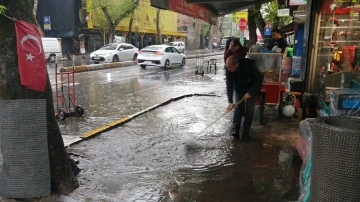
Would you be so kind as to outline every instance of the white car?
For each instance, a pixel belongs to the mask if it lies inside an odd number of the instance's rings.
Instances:
[[[186,62],[186,55],[184,54],[179,52],[175,47],[167,45],[152,45],[147,47],[146,47],[139,51],[139,54],[137,60],[138,60],[138,64],[144,69],[148,66],[157,66],[162,67],[167,70],[170,66],[185,66]]]
[[[138,55],[139,51],[137,48],[130,44],[122,43],[111,43],[113,44],[108,44],[95,51],[90,54],[90,58],[94,63],[105,62],[112,62],[127,61],[136,60]]]
[[[173,46],[180,52],[183,53],[185,52],[185,43],[180,41],[179,42],[175,41],[173,42],[172,42],[168,45]]]

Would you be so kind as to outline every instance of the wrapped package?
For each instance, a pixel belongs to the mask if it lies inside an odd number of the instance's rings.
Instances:
[[[248,53],[246,57],[255,61],[256,65],[264,77],[264,82],[279,82],[281,81],[282,67],[282,60],[283,54],[279,53]]]
[[[332,89],[330,93],[330,116],[359,116],[360,114],[360,89],[341,88],[343,89]]]
[[[313,134],[312,129],[311,127],[314,122],[317,119],[311,118],[303,120],[299,124],[299,138],[296,143],[296,147],[300,156],[303,160],[303,164],[301,168],[300,175],[299,184],[300,182],[300,196],[298,201],[301,202],[308,202],[310,198],[310,184],[311,180],[312,160],[311,156],[312,144]]]

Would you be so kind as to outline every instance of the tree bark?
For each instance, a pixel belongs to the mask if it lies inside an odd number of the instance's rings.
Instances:
[[[248,21],[249,37],[249,44],[248,42],[249,47],[250,47],[256,44],[257,40],[257,28],[255,16],[256,13],[250,11],[248,17]]]
[[[258,28],[262,36],[263,38],[264,36],[264,31],[266,24],[266,22],[264,20],[260,11],[261,9],[261,4],[255,6],[253,11],[255,12],[254,14],[257,28]]]
[[[111,17],[106,7],[101,8],[106,19],[108,23],[109,29],[109,43],[112,43],[114,39],[115,31],[115,30],[117,26],[120,22],[122,20],[127,17],[132,13],[133,13],[136,8],[138,7],[139,3],[140,0],[136,0],[134,1],[133,2],[133,6],[126,11],[122,13],[114,20]]]
[[[20,77],[18,67],[15,30],[14,22],[0,15],[0,46],[4,49],[0,53],[1,66],[3,70],[0,74],[0,98],[5,100],[24,99],[45,99],[47,104],[46,106],[47,116],[47,129],[49,154],[51,177],[51,187],[53,192],[65,194],[69,193],[79,187],[79,182],[75,176],[79,171],[79,169],[71,159],[65,149],[59,127],[54,115],[55,114],[53,102],[52,91],[49,79],[47,77],[47,84],[45,93],[29,90],[21,86],[20,81]],[[0,0],[0,5],[4,5],[7,9],[6,14],[16,19],[30,22],[36,24],[32,10],[32,5],[30,0],[14,0],[10,1],[6,0]]]
[[[156,25],[157,33],[157,44],[162,44],[162,40],[160,39],[162,39],[160,27],[160,14],[161,10],[159,9],[157,9]]]
[[[37,27],[38,27],[38,29],[42,36],[46,36],[45,35],[42,29],[41,28],[41,27],[37,19],[37,14],[38,4],[38,0],[32,0],[34,1],[33,8],[33,13]]]
[[[211,44],[212,39],[211,41],[212,35],[211,34],[212,24],[210,24],[208,31],[206,34],[207,41],[206,39],[207,44],[205,44],[205,48],[208,47],[206,48],[212,49],[212,42]]]
[[[219,28],[220,35],[220,39],[224,36],[223,27],[224,29],[223,24],[224,20],[224,16],[221,16],[220,20],[221,18]]]
[[[134,18],[134,12],[132,12],[130,16],[129,25],[128,33],[127,37],[128,39],[128,43],[131,43],[132,29]]]

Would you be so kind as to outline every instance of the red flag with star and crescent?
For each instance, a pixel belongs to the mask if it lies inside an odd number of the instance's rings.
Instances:
[[[42,44],[41,35],[38,30],[36,26],[28,22],[16,20],[15,24],[17,43],[18,62],[18,66],[20,75],[21,85],[28,89],[37,91],[44,92],[45,90],[47,79],[47,75],[46,62],[43,48]]]

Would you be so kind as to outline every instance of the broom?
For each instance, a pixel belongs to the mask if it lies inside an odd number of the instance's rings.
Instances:
[[[197,133],[195,134],[197,135],[187,135],[187,138],[185,138],[185,143],[188,145],[197,146],[199,145],[197,141],[196,136],[198,136],[202,133],[207,129],[217,122],[219,120],[236,108],[238,105],[242,103],[245,99],[241,99],[239,102],[235,103],[232,109],[225,112],[220,116],[213,121],[202,129],[202,130]]]

